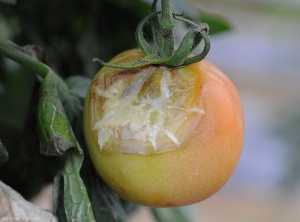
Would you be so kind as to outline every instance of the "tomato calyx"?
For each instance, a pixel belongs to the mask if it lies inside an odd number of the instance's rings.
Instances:
[[[157,11],[156,6],[158,0],[154,0],[150,14],[140,21],[137,27],[135,35],[139,48],[147,55],[143,59],[127,64],[117,64],[107,63],[99,59],[93,59],[93,61],[97,61],[103,65],[108,67],[125,69],[138,68],[149,65],[158,65],[170,67],[175,67],[187,65],[203,60],[210,50],[210,42],[208,34],[209,28],[206,23],[202,23],[198,24],[190,20],[183,17],[185,13],[177,14],[171,12],[170,0],[161,0],[162,11]],[[175,27],[173,19],[190,24],[190,29],[184,37],[177,50],[174,50],[174,27]],[[145,40],[143,33],[143,29],[146,23],[150,23],[153,37],[153,44],[151,45]],[[204,40],[204,46],[202,50],[199,54],[191,56],[197,47]]]

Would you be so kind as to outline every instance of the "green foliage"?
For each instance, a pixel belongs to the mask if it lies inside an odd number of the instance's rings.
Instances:
[[[78,97],[79,98],[84,99],[87,93],[89,87],[91,83],[91,79],[87,77],[83,76],[72,76],[67,79],[65,79],[65,83],[67,86],[70,93]]]
[[[195,221],[193,206],[186,206],[188,207],[172,208],[167,209],[157,208],[152,208],[152,212],[158,222],[191,222]]]
[[[201,22],[209,24],[209,32],[211,35],[230,30],[230,24],[224,19],[220,17],[215,16],[207,14],[201,14],[199,19]]]
[[[64,207],[67,219],[67,221],[92,221],[90,222],[96,221],[94,217],[90,202],[87,193],[85,186],[80,176],[80,170],[83,160],[83,155],[78,155],[78,151],[72,149],[67,151],[65,165],[62,171],[62,174],[64,182]]]
[[[67,84],[50,68],[38,61],[36,61],[39,50],[35,51],[38,47],[19,47],[8,41],[4,41],[0,40],[0,52],[10,58],[20,63],[24,63],[29,68],[36,71],[37,76],[42,78],[41,87],[41,92],[37,115],[38,131],[40,138],[40,152],[44,155],[64,155],[65,159],[63,168],[56,176],[54,182],[54,200],[53,205],[54,213],[58,216],[61,221],[95,221],[94,212],[100,222],[104,217],[106,221],[126,221],[126,213],[125,208],[126,202],[122,202],[118,196],[106,186],[96,174],[91,175],[89,172],[94,172],[92,165],[85,167],[81,176],[80,173],[84,158],[84,154],[78,141],[84,145],[82,138],[82,131],[78,130],[73,134],[73,129],[82,129],[82,125],[80,121],[74,121],[81,118],[83,114],[83,104],[80,99],[86,92],[89,81],[83,77],[72,77],[68,79]],[[4,148],[1,143],[1,156],[5,157],[4,152]],[[94,185],[95,181],[98,181],[98,186]],[[94,200],[92,205],[89,198]],[[76,93],[73,90],[79,89]],[[85,186],[89,187],[88,192]],[[87,157],[86,166],[89,158]]]
[[[64,98],[69,97],[70,100],[68,100],[69,107],[66,109],[70,112],[69,116],[73,115],[74,112],[77,118],[79,113],[78,111],[75,96],[73,99],[70,95],[66,86],[62,81],[57,75],[49,73],[43,80],[41,86],[40,97],[38,111],[38,134],[39,132],[41,154],[46,155],[61,155],[68,149],[73,147],[77,147],[82,152],[76,139],[73,131],[63,107],[62,103],[59,97],[58,88],[60,88],[61,94]]]

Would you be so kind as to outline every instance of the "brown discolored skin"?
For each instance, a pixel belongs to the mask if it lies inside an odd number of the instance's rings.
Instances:
[[[84,116],[84,131],[91,158],[95,168],[104,181],[123,198],[138,204],[156,207],[168,207],[189,205],[204,200],[218,191],[229,179],[237,166],[242,150],[244,135],[244,121],[242,105],[238,94],[234,86],[224,73],[207,61],[204,60],[198,63],[173,69],[179,69],[187,75],[196,76],[197,86],[194,93],[199,94],[198,98],[205,113],[201,118],[196,127],[190,134],[188,138],[178,149],[165,152],[145,155],[119,152],[100,151],[97,141],[97,133],[92,129],[90,101],[94,99],[89,90],[86,100]],[[110,63],[120,62],[129,63],[141,58],[145,55],[138,48],[120,53]],[[125,78],[140,70],[120,70],[104,67],[95,78],[94,83],[102,73],[123,73],[118,78]],[[111,83],[107,82],[103,86],[107,86]]]

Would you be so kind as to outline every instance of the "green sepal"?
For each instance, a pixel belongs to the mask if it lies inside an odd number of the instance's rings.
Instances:
[[[143,33],[143,28],[146,22],[150,21],[149,20],[154,18],[155,19],[158,14],[162,12],[153,12],[147,16],[143,19],[142,20],[138,25],[135,33],[135,37],[138,45],[141,49],[146,55],[150,55],[153,54],[153,47],[149,45],[147,41],[145,39]],[[158,30],[153,28],[153,30],[152,31],[156,33]]]
[[[71,126],[61,101],[59,97],[58,88],[62,88],[63,84],[64,84],[59,77],[55,74],[49,73],[43,80],[41,85],[39,105],[38,108],[38,131],[40,139],[40,148],[41,154],[46,155],[61,155],[68,149],[73,147],[77,147],[81,153],[82,153]]]
[[[0,166],[2,166],[6,161],[7,163],[7,161],[9,157],[8,153],[6,149],[2,143],[0,139]]]
[[[196,32],[194,30],[190,30],[185,36],[183,40],[173,56],[169,59],[165,61],[164,62],[165,65],[171,66],[175,66],[182,65],[185,60],[187,55],[190,53],[191,53],[191,49],[193,49],[195,40],[193,39],[198,36]],[[200,38],[201,40],[201,35]]]

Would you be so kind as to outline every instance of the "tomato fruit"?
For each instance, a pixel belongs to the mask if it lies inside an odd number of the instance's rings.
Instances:
[[[228,77],[208,61],[203,61],[182,67],[170,68],[152,65],[134,69],[120,69],[103,67],[95,77],[90,87],[85,101],[84,120],[84,131],[91,159],[95,168],[99,174],[110,187],[123,198],[142,205],[162,207],[182,206],[195,203],[205,199],[217,192],[228,180],[237,166],[242,150],[244,135],[244,121],[242,105],[236,89]],[[144,53],[137,48],[123,52],[112,59],[110,63],[115,64],[131,63],[144,57]]]

